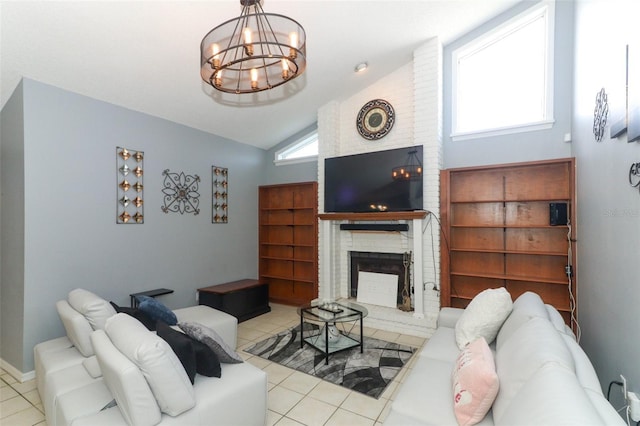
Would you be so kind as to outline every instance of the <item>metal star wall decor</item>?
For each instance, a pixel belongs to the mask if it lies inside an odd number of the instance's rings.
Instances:
[[[116,224],[144,224],[143,199],[143,165],[144,153],[141,151],[132,151],[126,148],[120,147],[116,147],[117,187],[117,201]]]
[[[187,175],[183,172],[177,173],[171,173],[168,168],[161,173],[165,176],[162,190],[163,194],[164,204],[161,208],[164,213],[175,212],[179,212],[180,214],[191,213],[198,215],[200,211],[199,206],[199,195],[198,191],[200,179],[199,175]]]

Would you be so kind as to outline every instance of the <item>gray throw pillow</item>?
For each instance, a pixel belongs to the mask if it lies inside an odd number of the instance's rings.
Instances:
[[[243,359],[231,348],[223,340],[214,330],[199,323],[193,322],[182,322],[178,324],[179,328],[184,331],[184,333],[197,340],[209,346],[218,357],[221,363],[242,363]]]

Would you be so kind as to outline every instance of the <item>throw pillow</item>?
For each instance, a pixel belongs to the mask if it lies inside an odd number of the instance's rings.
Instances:
[[[452,380],[454,401],[454,412],[459,424],[463,426],[474,425],[483,419],[491,407],[497,395],[499,388],[499,382],[492,353],[485,339],[481,337],[465,347],[459,355],[456,361],[452,374]]]
[[[167,342],[148,330],[138,321],[126,314],[119,313],[107,320],[105,330],[115,347],[138,367],[147,381],[161,411],[171,416],[176,416],[194,407],[196,403],[194,389],[180,361]]]
[[[113,307],[105,300],[91,292],[83,289],[78,288],[73,290],[68,293],[68,304],[84,316],[90,324],[93,330],[104,329],[105,321],[116,313]]]
[[[178,324],[178,325],[186,334],[210,347],[217,356],[221,363],[242,363],[243,359],[231,348],[223,340],[214,330],[198,323],[192,322],[183,322]]]
[[[152,320],[157,321],[159,320],[164,322],[169,325],[177,325],[177,317],[169,308],[154,298],[147,296],[136,296],[139,303],[138,309],[148,315]]]
[[[155,331],[156,323],[155,321],[151,319],[148,315],[136,308],[122,307],[118,305],[111,301],[110,304],[113,306],[117,313],[124,313],[129,315],[135,318],[143,324],[147,329],[151,331]]]
[[[157,335],[166,341],[179,359],[193,385],[196,373],[196,356],[194,347],[189,337],[183,333],[175,330],[165,323],[161,321],[157,321],[156,327]]]
[[[192,337],[185,334],[192,342],[194,347],[196,358],[196,372],[204,376],[221,378],[221,364],[219,359],[215,352],[210,347],[203,343],[192,338]]]
[[[484,290],[473,298],[455,325],[455,336],[458,347],[462,349],[469,343],[480,337],[484,337],[488,344],[491,344],[495,339],[501,326],[512,310],[513,304],[510,293],[503,287]]]

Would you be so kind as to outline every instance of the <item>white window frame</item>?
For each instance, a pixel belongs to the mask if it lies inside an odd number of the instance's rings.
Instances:
[[[552,0],[542,1],[542,2],[520,14],[510,19],[504,23],[452,52],[452,78],[451,137],[453,141],[517,133],[551,128],[555,120],[553,108],[554,98],[554,28],[555,2]],[[496,128],[491,128],[462,132],[457,130],[458,63],[461,58],[476,52],[489,45],[508,36],[513,31],[533,21],[542,16],[546,21],[546,55],[545,84],[545,106],[544,117],[538,121]]]
[[[281,158],[289,152],[296,151],[302,147],[317,141],[318,139],[318,132],[317,129],[306,134],[298,139],[294,142],[282,148],[275,153],[274,158],[274,162],[275,166],[317,161],[318,154],[290,159]]]

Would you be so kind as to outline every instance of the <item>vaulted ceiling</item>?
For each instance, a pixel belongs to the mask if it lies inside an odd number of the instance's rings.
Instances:
[[[246,95],[223,95],[201,81],[199,73],[200,59],[199,45],[204,35],[215,26],[238,15],[240,11],[240,0],[192,1],[4,1],[0,2],[1,36],[0,52],[1,102],[3,106],[23,76],[84,95],[179,123],[240,142],[267,149],[315,122],[318,108],[330,101],[349,97],[403,65],[411,61],[413,50],[432,37],[438,36],[444,45],[517,3],[517,0],[374,0],[366,1],[344,0],[264,0],[263,6],[266,12],[287,15],[301,23],[307,34],[307,70],[302,77],[270,91]],[[354,66],[363,61],[370,63],[366,72],[355,75]]]

